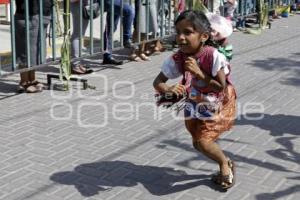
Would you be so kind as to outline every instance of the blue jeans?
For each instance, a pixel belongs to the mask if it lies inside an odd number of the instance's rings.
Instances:
[[[110,9],[111,5],[111,1],[105,1],[105,5],[104,10],[106,13],[107,11],[106,24],[104,35],[104,48],[105,52],[104,55],[104,59],[110,59],[112,56],[112,42],[113,44],[112,38],[110,33],[111,29],[111,23],[110,21],[111,13]],[[134,18],[134,9],[127,3],[123,3],[123,40],[126,41],[130,40],[132,35],[132,26]],[[115,0],[114,3],[114,22],[113,31],[115,32],[117,28],[121,13],[121,1],[119,0]]]

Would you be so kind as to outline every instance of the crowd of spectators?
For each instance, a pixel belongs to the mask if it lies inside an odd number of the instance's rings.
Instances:
[[[132,1],[128,0],[104,0],[104,12],[106,12],[105,29],[103,35],[104,44],[103,55],[103,64],[119,65],[123,64],[123,60],[118,60],[113,57],[113,39],[112,37],[116,30],[122,13],[123,47],[131,49],[129,59],[133,61],[146,61],[150,60],[149,56],[153,54],[159,54],[164,49],[159,38],[160,28],[161,12],[167,17],[172,12],[168,9],[173,5],[175,10],[179,13],[186,9],[187,5],[189,4],[188,0],[174,0],[170,1],[154,0],[136,0]],[[43,27],[40,27],[39,16],[39,12],[40,4],[38,0],[33,0],[29,2],[29,26],[30,38],[29,42],[30,50],[30,54],[27,54],[25,34],[17,34],[16,41],[17,46],[16,51],[17,59],[19,68],[24,68],[40,64],[45,60],[47,51],[43,50],[44,54],[40,53],[40,47],[46,47],[46,42],[41,46],[40,41],[46,41],[46,34],[39,36],[39,30],[43,29],[45,34],[51,19],[51,12],[53,4],[53,0],[43,0]],[[80,9],[83,9],[80,5],[80,0],[70,0],[70,9],[72,17],[71,48],[71,73],[80,75],[94,72],[91,68],[83,64],[79,57],[80,41],[80,35],[84,36],[86,32],[89,23],[92,23],[91,20],[80,16]],[[43,85],[38,82],[35,78],[35,70],[20,73],[21,80],[19,86],[19,91],[24,92],[33,93],[42,91]],[[16,31],[20,32],[24,32],[25,28],[25,3],[21,0],[16,0],[16,8],[15,19]],[[227,0],[225,4],[227,18],[231,20],[233,16],[234,9],[237,5],[235,0]],[[208,0],[213,2],[213,13],[220,14],[221,5],[220,0]],[[90,0],[82,0],[82,5],[89,5]],[[82,27],[78,26],[80,18],[82,19]],[[30,55],[30,62],[27,62],[27,55]],[[204,4],[208,4],[207,0],[203,0]],[[113,6],[114,13],[110,12]],[[92,0],[98,2],[100,5],[100,0]],[[111,18],[113,18],[113,24],[111,24]],[[41,58],[41,54],[45,57]]]

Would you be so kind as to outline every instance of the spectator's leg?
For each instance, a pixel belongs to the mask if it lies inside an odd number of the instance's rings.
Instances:
[[[221,3],[220,5],[220,0],[212,0],[213,2],[213,13],[216,14],[220,15],[220,7]]]
[[[38,15],[37,15],[30,17],[29,23],[30,53],[30,58],[29,56],[31,66],[39,64],[38,63],[39,58],[38,47],[38,32],[39,24]],[[16,34],[16,51],[17,61],[19,65],[19,69],[26,68],[27,66],[26,40],[26,34]],[[35,91],[34,87],[33,90],[28,89],[30,85],[30,82],[31,78],[36,78],[34,77],[35,71],[33,70],[29,71],[20,73],[20,81],[18,91],[23,93],[26,89],[27,92],[35,92]],[[25,21],[24,16],[20,15],[15,15],[16,28],[16,32],[19,33],[24,33],[25,29]]]
[[[111,16],[111,14],[108,10],[106,20],[106,25],[104,35],[104,50],[105,52],[103,56],[103,64],[110,64],[119,65],[124,64],[122,63],[124,62],[113,59],[112,54],[112,46],[113,40],[111,32],[111,24],[110,20]],[[118,23],[120,16],[116,10],[116,6],[115,5],[114,18],[114,24],[113,31],[115,32],[117,28]]]
[[[80,16],[80,6],[79,2],[75,3],[71,3],[71,11],[72,15],[73,31],[71,37],[71,57],[79,58],[77,57],[79,57],[80,33],[80,28],[79,24]],[[84,36],[88,26],[89,20],[82,18],[82,36]],[[75,66],[81,62],[79,61],[75,61],[77,62],[72,62],[72,65]]]
[[[111,33],[111,24],[110,17],[111,19],[111,14],[109,11],[107,14],[106,21],[106,25],[104,35],[104,49],[105,51],[104,55],[104,59],[111,59],[112,57],[112,47],[113,39]],[[120,15],[116,14],[116,10],[115,9],[114,20],[114,25],[113,29],[114,33],[116,31]]]
[[[50,22],[51,18],[51,16],[44,16],[43,19],[43,35],[42,39],[44,50],[43,60],[47,61],[46,60],[47,54],[47,44],[46,42],[48,26]],[[36,80],[35,74],[35,70],[32,70],[28,72],[29,74],[29,80],[30,84],[35,86],[38,91],[42,91],[44,87],[44,85],[40,83]],[[37,54],[38,52],[37,59],[38,59],[37,61],[40,65],[42,59],[40,59],[41,57],[41,53],[40,36],[40,32],[38,32],[38,36],[37,47]]]
[[[26,45],[25,34],[16,34],[16,54],[18,66],[18,69],[26,68]],[[16,33],[24,33],[25,29],[25,20],[20,15],[16,14],[15,15],[15,27]],[[18,92],[25,92],[25,90],[27,86],[29,77],[28,78],[29,73],[27,72],[24,72],[20,73],[20,82],[18,88]]]
[[[124,29],[123,36],[124,46],[127,47],[131,47],[132,28],[132,26],[135,14],[133,7],[126,3],[126,4],[123,5],[123,24],[123,31]]]

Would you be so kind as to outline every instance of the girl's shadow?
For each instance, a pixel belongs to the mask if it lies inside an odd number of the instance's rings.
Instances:
[[[152,194],[158,196],[165,195],[189,189],[201,185],[205,185],[217,190],[219,189],[210,181],[210,175],[189,175],[182,171],[176,170],[172,168],[137,165],[124,161],[104,161],[102,162],[98,162],[79,165],[72,171],[59,172],[54,174],[50,177],[51,180],[58,183],[68,185],[74,185],[77,190],[84,196],[89,197],[97,194],[102,191],[106,191],[112,189],[117,186],[128,187],[132,187],[140,183]]]

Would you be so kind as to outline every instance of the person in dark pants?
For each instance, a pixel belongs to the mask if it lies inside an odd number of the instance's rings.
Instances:
[[[110,64],[119,65],[123,64],[123,62],[117,60],[112,57],[112,44],[113,42],[110,31],[111,31],[111,20],[110,22],[111,14],[111,3],[114,3],[114,23],[113,28],[114,32],[116,31],[120,17],[121,13],[121,0],[115,0],[113,1],[109,0],[105,0],[104,3],[105,3],[104,8],[105,12],[107,12],[106,25],[105,31],[104,34],[104,50],[105,52],[103,58],[103,64]],[[131,38],[132,34],[132,28],[134,17],[134,10],[132,6],[130,6],[128,2],[124,1],[123,2],[123,46],[126,48],[131,48],[132,46]]]
[[[43,0],[43,25],[44,26],[40,27],[39,20],[39,0],[33,0],[29,2],[29,19],[28,24],[29,28],[29,32],[30,58],[30,66],[41,64],[41,60],[45,60],[46,56],[46,31],[48,26],[50,22],[51,9],[53,5],[52,0]],[[18,66],[18,69],[27,68],[27,59],[26,36],[24,33],[26,29],[25,12],[25,2],[22,0],[16,0],[15,24],[16,42],[16,54]],[[25,72],[20,73],[20,81],[18,89],[18,92],[36,93],[42,91],[43,85],[36,80],[35,75],[35,70],[30,70]],[[41,58],[40,39],[39,31],[42,27],[44,33],[43,38],[45,50],[44,51],[44,58]]]
[[[79,58],[80,40],[80,26],[78,25],[80,18],[80,10],[82,9],[80,6],[80,1],[78,0],[71,0],[70,3],[70,10],[72,15],[72,19],[73,27],[71,37],[71,57],[74,58]],[[91,73],[94,71],[91,69],[83,64],[81,60],[77,60],[75,61],[71,61],[71,73],[80,75],[85,74]],[[82,18],[82,35],[84,36],[89,24],[90,20],[83,17]],[[87,6],[90,2],[90,0],[82,0],[82,4]],[[93,23],[92,20],[91,23]]]

